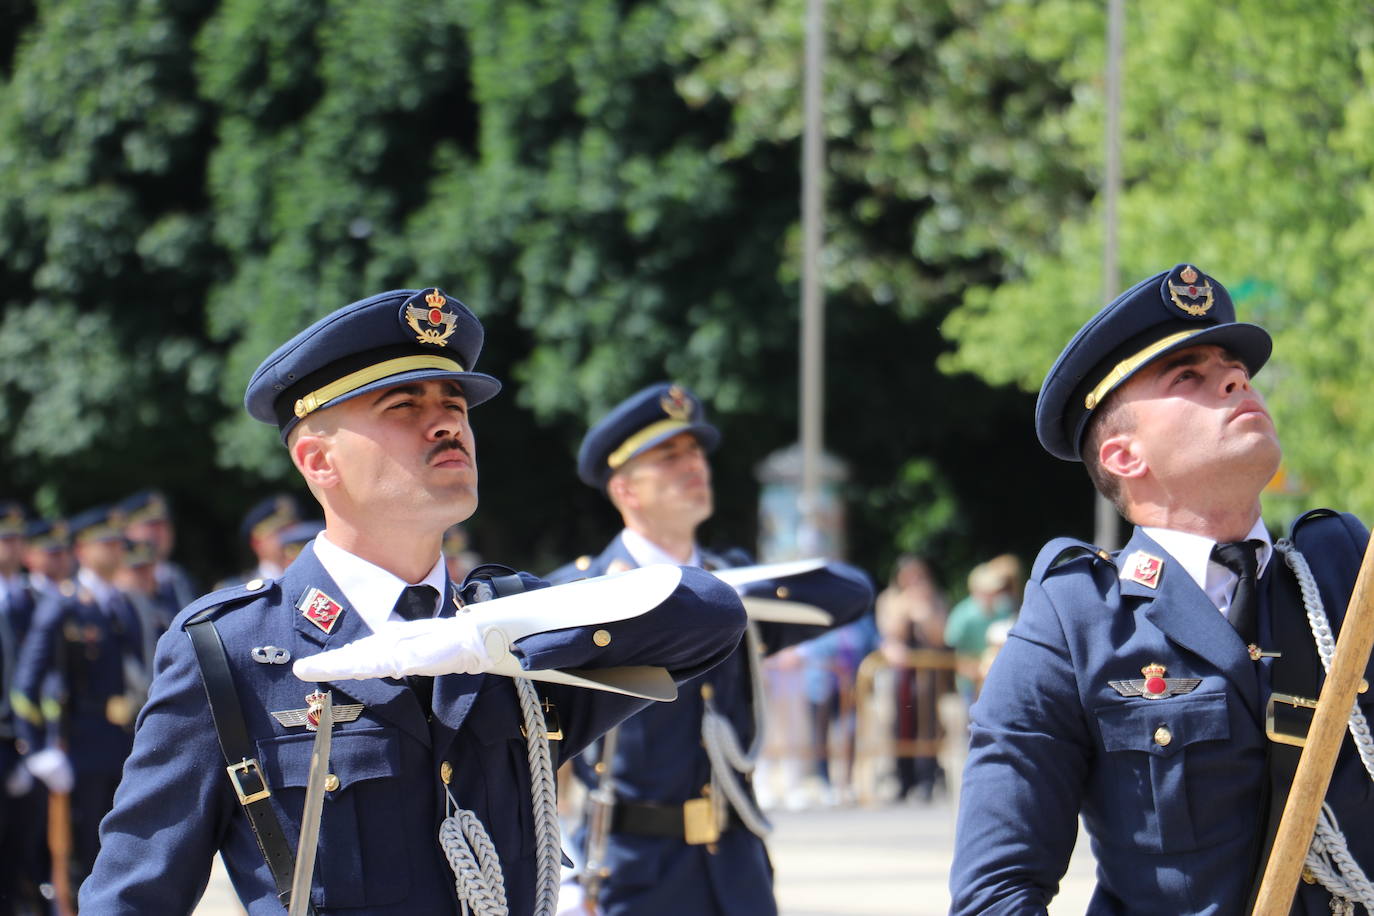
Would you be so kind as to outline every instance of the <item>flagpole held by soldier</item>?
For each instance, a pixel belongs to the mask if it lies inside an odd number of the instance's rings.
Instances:
[[[1313,697],[1342,686],[1324,672],[1339,633],[1359,621],[1343,618],[1370,535],[1355,516],[1321,508],[1303,514],[1275,541],[1261,517],[1260,495],[1279,467],[1282,446],[1255,378],[1269,359],[1273,343],[1264,328],[1239,321],[1224,284],[1185,262],[1134,284],[1082,326],[1049,370],[1036,403],[1035,422],[1040,443],[1057,458],[1083,462],[1092,482],[1136,528],[1125,548],[1114,554],[1072,538],[1047,543],[1033,567],[1020,613],[971,713],[969,755],[963,779],[950,884],[956,916],[1046,913],[1083,822],[1097,862],[1097,884],[1088,914],[1246,914],[1267,861],[1304,744],[1311,740]],[[1374,743],[1366,726],[1374,701],[1367,693],[1346,708],[1352,739],[1342,740],[1314,839],[1309,830],[1287,853],[1306,874],[1288,914],[1327,916],[1374,908],[1369,872],[1374,866]]]

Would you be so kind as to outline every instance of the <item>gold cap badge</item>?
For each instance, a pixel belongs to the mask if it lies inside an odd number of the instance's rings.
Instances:
[[[404,306],[404,314],[408,325],[416,334],[419,343],[443,347],[456,328],[457,313],[448,309],[448,300],[437,288],[428,290],[424,295],[425,306],[415,305],[413,299]]]

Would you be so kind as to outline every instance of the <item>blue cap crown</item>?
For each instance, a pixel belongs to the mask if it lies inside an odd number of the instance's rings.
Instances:
[[[124,513],[128,524],[139,522],[165,520],[170,518],[168,502],[164,494],[154,489],[144,489],[129,496],[117,503],[117,508]]]
[[[11,500],[0,500],[0,536],[24,536],[27,520],[27,515],[22,504]]]
[[[29,523],[24,532],[29,546],[50,551],[63,548],[69,546],[69,527],[67,522],[63,520],[38,519]]]
[[[701,402],[683,386],[664,382],[643,389],[620,403],[588,431],[581,444],[578,457],[578,477],[590,486],[604,488],[611,475],[632,458],[672,437],[685,432],[694,435],[709,453],[719,442],[719,431],[707,422]]]
[[[1226,287],[1191,264],[1182,264],[1137,283],[1108,304],[1076,333],[1047,374],[1038,397],[1035,416],[1037,436],[1048,452],[1064,460],[1081,460],[1081,445],[1090,419],[1103,400],[1144,366],[1175,350],[1206,344],[1221,345],[1244,362],[1252,376],[1260,370],[1270,355],[1273,342],[1265,330],[1255,325],[1236,322],[1234,306]]]
[[[252,376],[245,394],[245,408],[254,418],[279,427],[283,441],[292,427],[313,412],[378,389],[418,380],[452,378],[460,383],[469,408],[492,398],[502,387],[494,377],[472,371],[485,338],[481,323],[464,304],[433,287],[420,290],[393,290],[344,306],[305,329],[266,358]]]
[[[71,517],[68,523],[68,528],[73,539],[78,542],[87,542],[117,540],[124,541],[124,530],[127,520],[123,512],[116,507],[106,505],[90,508]]]
[[[295,497],[285,494],[278,494],[261,500],[252,506],[245,515],[240,526],[240,535],[246,542],[256,535],[272,533],[300,521],[299,505]]]

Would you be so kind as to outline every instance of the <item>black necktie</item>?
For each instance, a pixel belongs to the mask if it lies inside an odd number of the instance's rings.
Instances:
[[[407,586],[399,596],[393,610],[407,620],[427,619],[433,617],[437,605],[438,591],[431,586],[427,585]]]
[[[407,620],[429,619],[434,616],[438,594],[437,590],[427,585],[407,586],[399,596],[393,610]],[[405,679],[415,694],[427,716],[431,712],[432,702],[433,678],[426,676],[410,676]]]
[[[1257,591],[1258,551],[1263,545],[1263,541],[1253,539],[1244,541],[1217,544],[1212,550],[1212,559],[1239,576],[1227,614],[1227,618],[1248,646],[1258,645],[1258,598]]]

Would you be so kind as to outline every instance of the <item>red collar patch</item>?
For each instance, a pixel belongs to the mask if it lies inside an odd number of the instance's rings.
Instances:
[[[319,589],[312,587],[303,596],[298,606],[305,618],[327,634],[331,632],[343,612],[343,605]]]

